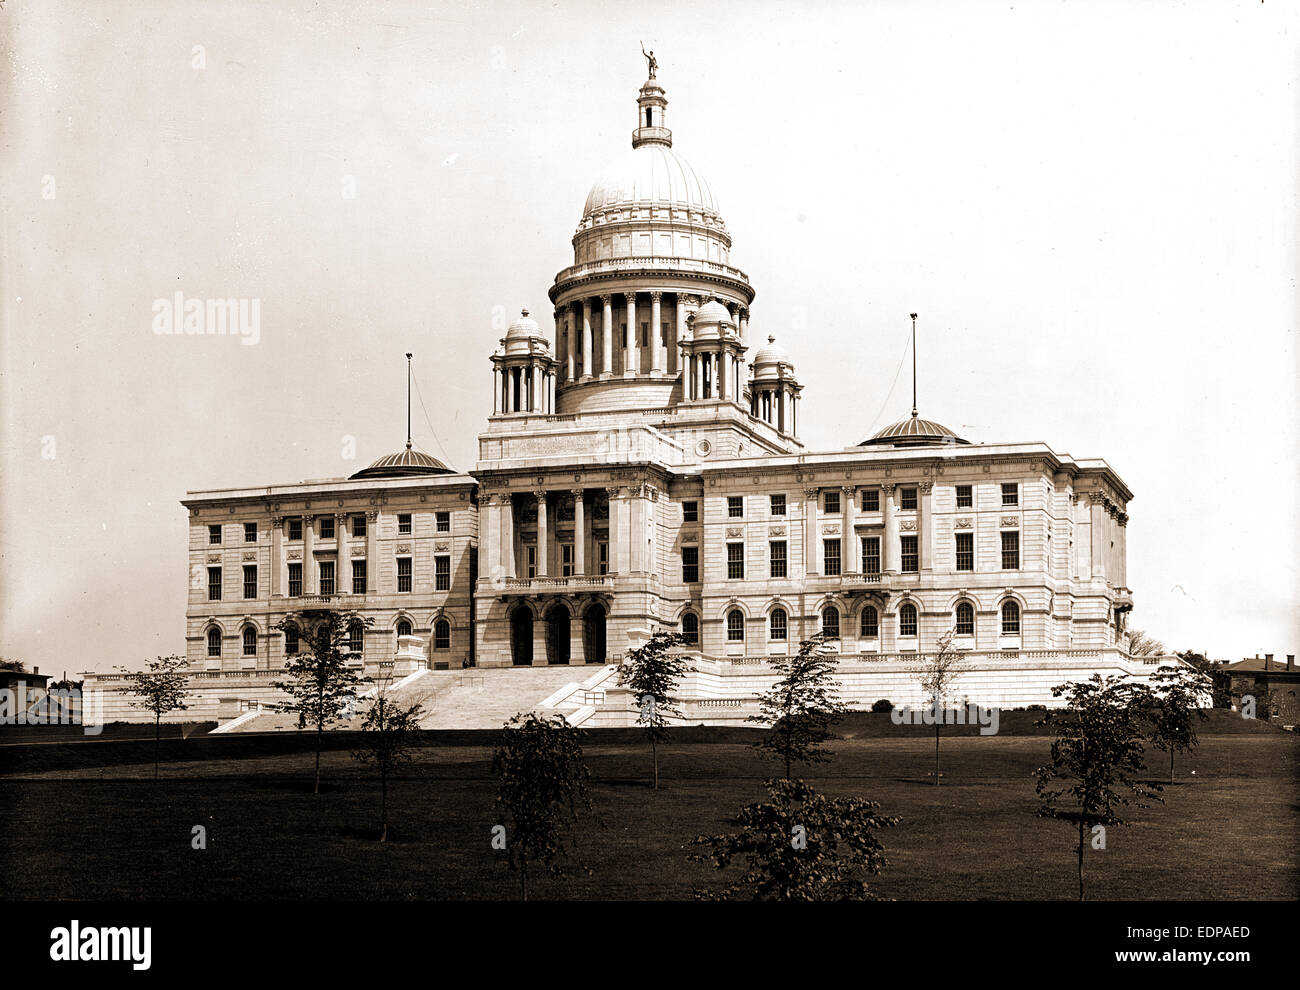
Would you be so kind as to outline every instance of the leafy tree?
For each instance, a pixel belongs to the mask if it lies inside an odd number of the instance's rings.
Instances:
[[[581,813],[591,813],[587,787],[591,775],[583,757],[581,741],[585,734],[558,715],[549,717],[519,713],[507,722],[493,759],[493,771],[499,778],[496,806],[508,824],[506,848],[509,867],[519,873],[522,900],[528,900],[530,863],[543,866],[556,878],[564,875],[563,863],[577,844],[571,832]]]
[[[1053,696],[1069,696],[1066,707],[1052,710],[1038,723],[1054,730],[1050,763],[1037,770],[1036,792],[1042,800],[1037,815],[1074,823],[1078,831],[1077,860],[1079,900],[1085,900],[1084,861],[1087,833],[1099,825],[1105,828],[1128,825],[1119,812],[1133,800],[1141,808],[1149,800],[1160,801],[1160,786],[1139,779],[1145,771],[1143,739],[1144,712],[1151,705],[1151,692],[1146,686],[1115,677],[1094,676],[1089,680],[1054,686]]]
[[[1187,666],[1163,665],[1152,676],[1152,706],[1149,710],[1150,724],[1149,739],[1156,748],[1169,751],[1170,784],[1174,783],[1174,760],[1176,752],[1193,752],[1198,744],[1194,726],[1195,719],[1204,720],[1208,717],[1202,705],[1210,690],[1210,679]]]
[[[355,670],[348,666],[345,645],[353,625],[371,626],[374,619],[352,610],[323,610],[312,613],[308,648],[287,659],[284,668],[290,679],[276,682],[276,687],[290,695],[290,700],[276,705],[276,710],[298,715],[299,730],[313,725],[316,730],[315,777],[314,793],[320,794],[320,758],[325,728],[347,718],[355,708],[358,688],[362,682]],[[282,632],[291,626],[299,630],[309,627],[309,618],[300,613],[290,613],[274,627]]]
[[[0,657],[0,670],[5,670],[20,673],[25,673],[29,672],[27,666],[22,660]]]
[[[921,655],[919,677],[923,691],[929,700],[934,712],[935,736],[935,758],[934,781],[936,787],[940,784],[939,756],[941,727],[943,722],[944,703],[954,683],[966,667],[959,652],[953,645],[955,630],[950,630],[942,635],[936,644],[936,652]]]
[[[657,632],[642,646],[628,652],[619,670],[618,684],[628,686],[633,694],[634,709],[638,714],[636,724],[643,725],[652,748],[654,789],[658,788],[659,778],[657,744],[668,737],[669,718],[683,718],[673,694],[682,677],[692,669],[682,655],[672,652],[676,646],[685,642],[681,634]]]
[[[1203,653],[1188,650],[1175,653],[1180,660],[1208,679],[1212,702],[1212,707],[1227,709],[1232,707],[1234,699],[1231,682],[1231,674],[1227,671],[1225,662],[1210,659]]]
[[[759,696],[760,714],[748,716],[747,721],[770,725],[772,729],[754,744],[761,754],[784,761],[785,779],[790,780],[792,762],[821,763],[829,760],[829,750],[820,744],[833,737],[830,727],[849,709],[838,700],[838,682],[834,679],[839,657],[824,647],[822,634],[818,633],[802,642],[797,655],[772,657],[769,661],[779,678],[769,690]]]
[[[1155,656],[1166,653],[1164,644],[1136,628],[1129,628],[1125,634],[1125,644],[1129,655],[1136,657]]]
[[[888,863],[874,831],[896,825],[899,819],[878,814],[879,803],[855,797],[830,798],[816,793],[813,788],[801,779],[772,779],[764,782],[771,800],[743,806],[737,819],[742,829],[739,833],[696,837],[691,845],[710,848],[708,852],[691,853],[690,860],[711,863],[717,870],[725,870],[735,859],[744,858],[745,872],[731,884],[719,889],[697,888],[695,898],[703,900],[728,900],[746,897],[755,900],[875,900],[867,881]]]
[[[409,706],[389,706],[382,690],[377,690],[377,697],[364,716],[362,724],[361,747],[352,754],[361,763],[374,765],[380,774],[381,786],[381,831],[380,842],[385,842],[388,834],[388,777],[410,761],[413,748],[418,744],[422,707],[419,703]]]
[[[160,725],[161,717],[174,711],[188,709],[185,699],[188,695],[188,676],[185,672],[188,665],[187,659],[175,654],[145,663],[148,669],[144,671],[129,671],[122,668],[129,685],[128,691],[135,696],[130,702],[132,707],[153,713],[155,720],[155,780],[159,774]]]

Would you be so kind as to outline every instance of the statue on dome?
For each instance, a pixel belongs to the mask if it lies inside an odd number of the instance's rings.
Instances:
[[[646,58],[648,65],[648,75],[651,80],[656,79],[657,62],[653,50],[647,53],[642,42],[641,45],[642,55]]]

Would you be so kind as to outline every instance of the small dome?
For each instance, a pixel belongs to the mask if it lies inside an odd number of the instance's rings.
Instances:
[[[392,478],[425,475],[450,474],[454,472],[442,462],[423,452],[414,450],[408,445],[404,450],[381,457],[368,467],[350,476],[351,479]]]
[[[539,324],[529,316],[529,312],[526,308],[521,311],[520,318],[510,325],[502,342],[506,354],[531,353],[539,349],[544,351],[549,350],[549,343]]]
[[[947,444],[968,444],[968,441],[957,436],[945,426],[936,422],[919,418],[914,412],[911,417],[888,426],[870,438],[861,442],[858,446],[917,446]]]
[[[714,298],[705,303],[695,314],[692,323],[693,338],[722,336],[722,328],[726,326],[735,326],[734,322],[728,309],[718,299]]]
[[[775,342],[775,336],[768,335],[767,344],[756,352],[751,363],[754,379],[758,381],[782,378],[793,381],[793,364],[786,350]]]

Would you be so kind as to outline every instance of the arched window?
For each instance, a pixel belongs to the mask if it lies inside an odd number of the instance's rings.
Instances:
[[[284,631],[284,651],[286,656],[296,655],[299,651],[300,647],[299,638],[299,631],[295,625],[288,625]]]
[[[399,638],[412,635],[412,626],[410,622],[406,620],[402,620],[397,623],[396,630],[396,634]]]
[[[353,653],[362,653],[364,640],[364,626],[360,623],[353,623],[349,628],[349,633],[347,643],[347,650]]]
[[[1001,622],[1002,636],[1020,636],[1020,609],[1018,603],[1013,600],[1008,600],[1003,605],[1001,611]]]
[[[879,634],[879,624],[877,608],[868,604],[861,613],[860,626],[861,637],[866,638],[877,638]]]
[[[788,617],[786,611],[782,608],[775,608],[769,616],[770,640],[785,641],[788,636]]]
[[[957,605],[955,616],[955,632],[957,636],[974,636],[974,607],[968,602],[962,602]]]
[[[246,657],[256,656],[257,650],[257,638],[256,631],[252,626],[243,628],[242,635],[242,655]]]
[[[836,606],[826,606],[822,613],[822,633],[824,638],[828,640],[838,640],[840,636],[840,612]]]
[[[732,609],[727,614],[727,638],[729,642],[743,642],[745,637],[744,616],[742,612],[738,609]]]
[[[899,637],[915,637],[917,633],[917,611],[915,605],[906,602],[899,608]]]
[[[219,629],[212,627],[207,631],[207,652],[209,657],[221,658],[221,634]]]
[[[450,623],[445,619],[439,619],[434,626],[434,650],[450,650]]]
[[[681,622],[681,633],[687,645],[698,645],[699,641],[699,620],[697,615],[693,612],[688,611],[682,615]]]

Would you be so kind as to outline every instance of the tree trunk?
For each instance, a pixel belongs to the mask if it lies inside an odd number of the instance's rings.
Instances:
[[[658,789],[658,783],[659,779],[657,757],[657,746],[653,735],[651,739],[652,745],[653,767],[653,789]]]
[[[935,767],[934,771],[935,781],[935,786],[939,786],[940,781],[939,776],[940,723],[939,717],[936,717],[936,721],[935,726],[936,730],[935,743]],[[937,716],[941,714],[936,712]]]
[[[1077,865],[1079,890],[1078,901],[1085,901],[1084,882],[1085,826],[1082,818],[1080,818],[1079,829],[1078,849],[1077,854],[1078,860]]]
[[[159,766],[160,734],[160,712],[156,712],[155,723],[155,781],[159,776]]]
[[[316,747],[315,764],[315,774],[314,793],[319,795],[320,775],[320,766],[321,748],[323,744],[323,722],[318,721],[317,743]]]
[[[386,768],[381,767],[381,813],[382,829],[380,842],[385,842],[387,837],[388,830],[387,807],[387,784],[386,780],[387,774]]]
[[[1174,760],[1175,756],[1173,747],[1171,745],[1170,750],[1170,784],[1174,784]]]
[[[526,853],[521,853],[521,870],[520,874],[521,880],[521,894],[522,900],[526,902],[528,898],[527,882],[528,878]]]

